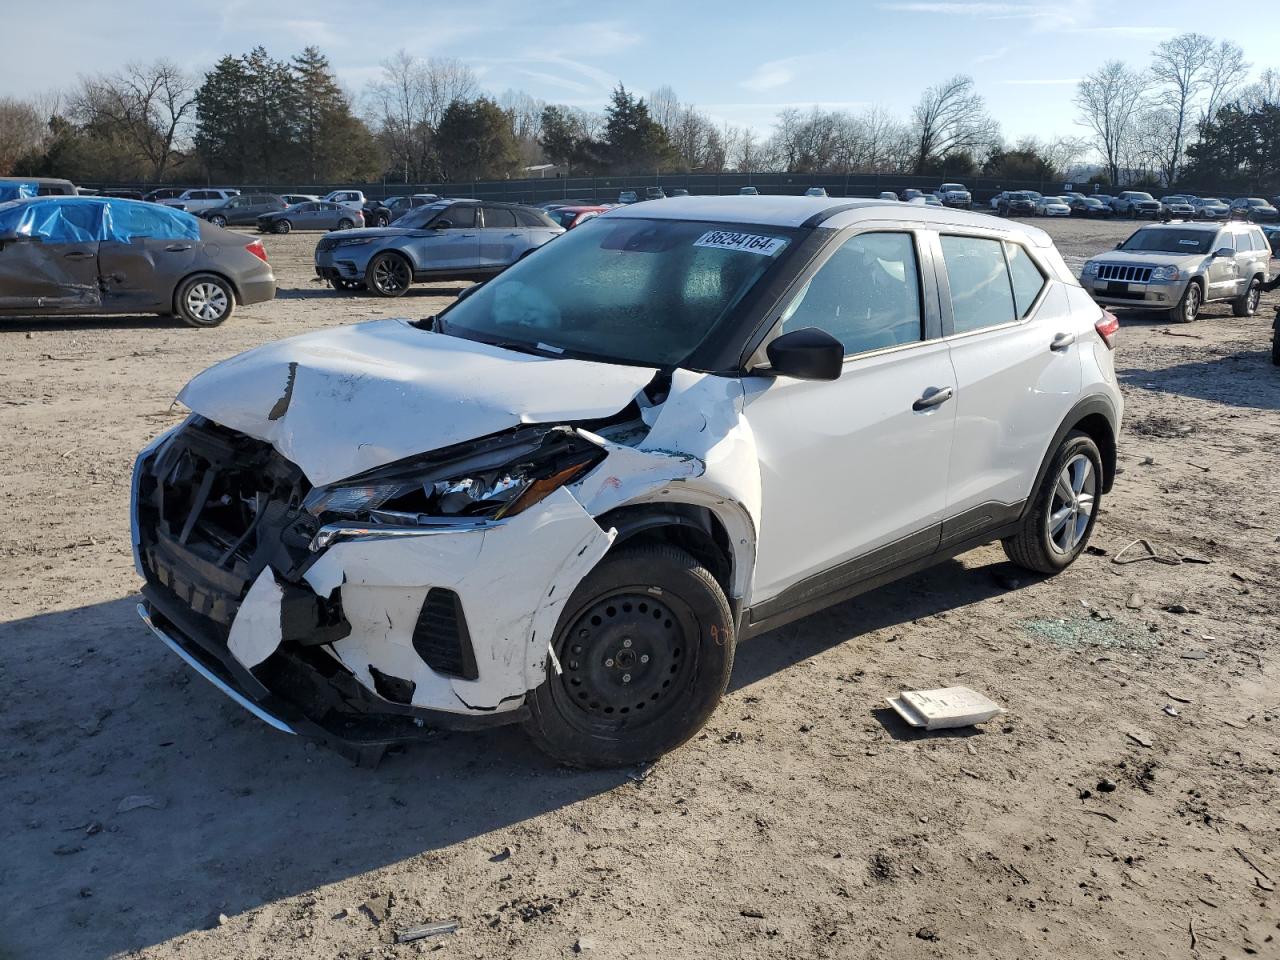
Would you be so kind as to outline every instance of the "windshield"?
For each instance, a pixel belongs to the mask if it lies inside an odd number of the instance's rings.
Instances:
[[[440,213],[448,208],[451,204],[443,203],[435,203],[422,206],[409,211],[397,219],[396,224],[397,228],[404,228],[413,229],[425,226]]]
[[[689,356],[798,239],[799,231],[775,227],[688,221],[606,217],[594,219],[547,244],[535,257],[519,262],[447,310],[441,318],[445,333],[494,342],[517,344],[552,354],[579,355],[608,361],[657,366],[677,366]]]
[[[948,184],[943,184],[941,189],[945,191],[962,191],[965,189],[962,184],[950,183]]]
[[[574,221],[579,216],[579,212],[571,209],[559,209],[547,211],[548,215],[559,225],[566,228],[570,227]]]
[[[1135,201],[1150,201],[1154,199],[1150,194],[1141,192],[1132,192],[1127,195],[1128,199]]]
[[[1209,252],[1214,235],[1211,231],[1198,230],[1142,229],[1126,240],[1120,249],[1129,252],[1157,252],[1187,254],[1205,254]]]

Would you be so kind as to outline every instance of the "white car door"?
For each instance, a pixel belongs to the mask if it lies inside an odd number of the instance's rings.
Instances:
[[[950,463],[943,541],[945,547],[1000,521],[1015,519],[1028,496],[1053,436],[1078,399],[1083,380],[1079,320],[1072,305],[1071,288],[1049,279],[1050,274],[1022,245],[991,237],[956,233],[938,237],[942,313],[956,378],[955,437]],[[1074,308],[1090,304],[1081,290]]]
[[[917,235],[905,228],[856,233],[844,240],[799,289],[781,316],[782,332],[817,326],[841,340],[847,349],[842,375],[836,381],[806,381],[783,377],[746,377],[746,414],[759,454],[762,497],[753,605],[788,592],[786,601],[799,601],[932,552],[938,543],[955,414],[954,379],[946,343],[941,339],[931,270],[920,271],[922,256]]]

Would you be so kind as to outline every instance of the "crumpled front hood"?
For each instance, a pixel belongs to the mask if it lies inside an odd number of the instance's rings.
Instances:
[[[556,423],[609,416],[623,409],[654,376],[655,369],[530,355],[418,329],[404,320],[379,320],[304,335],[261,346],[213,366],[190,381],[177,398],[195,413],[273,445],[280,454],[298,466],[315,486],[324,485],[403,458],[489,435],[525,423]]]

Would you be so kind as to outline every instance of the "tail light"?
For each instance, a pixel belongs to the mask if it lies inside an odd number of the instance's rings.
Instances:
[[[260,240],[254,240],[245,247],[246,251],[258,258],[266,264],[268,261],[267,253],[263,244]]]
[[[1119,321],[1115,314],[1107,310],[1103,310],[1102,316],[1095,324],[1095,330],[1109,349],[1115,349],[1115,339],[1120,327]]]

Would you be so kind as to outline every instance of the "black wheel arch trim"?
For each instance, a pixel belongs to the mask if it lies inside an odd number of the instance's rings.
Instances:
[[[1104,470],[1102,493],[1109,493],[1113,486],[1116,473],[1119,425],[1115,408],[1111,401],[1103,395],[1093,395],[1080,400],[1069,412],[1060,425],[1047,449],[1025,502],[1024,511],[1032,509],[1035,495],[1043,482],[1055,454],[1069,433],[1090,417],[1101,417],[1108,426],[1109,436],[1095,439],[1104,441],[1098,443]]]

